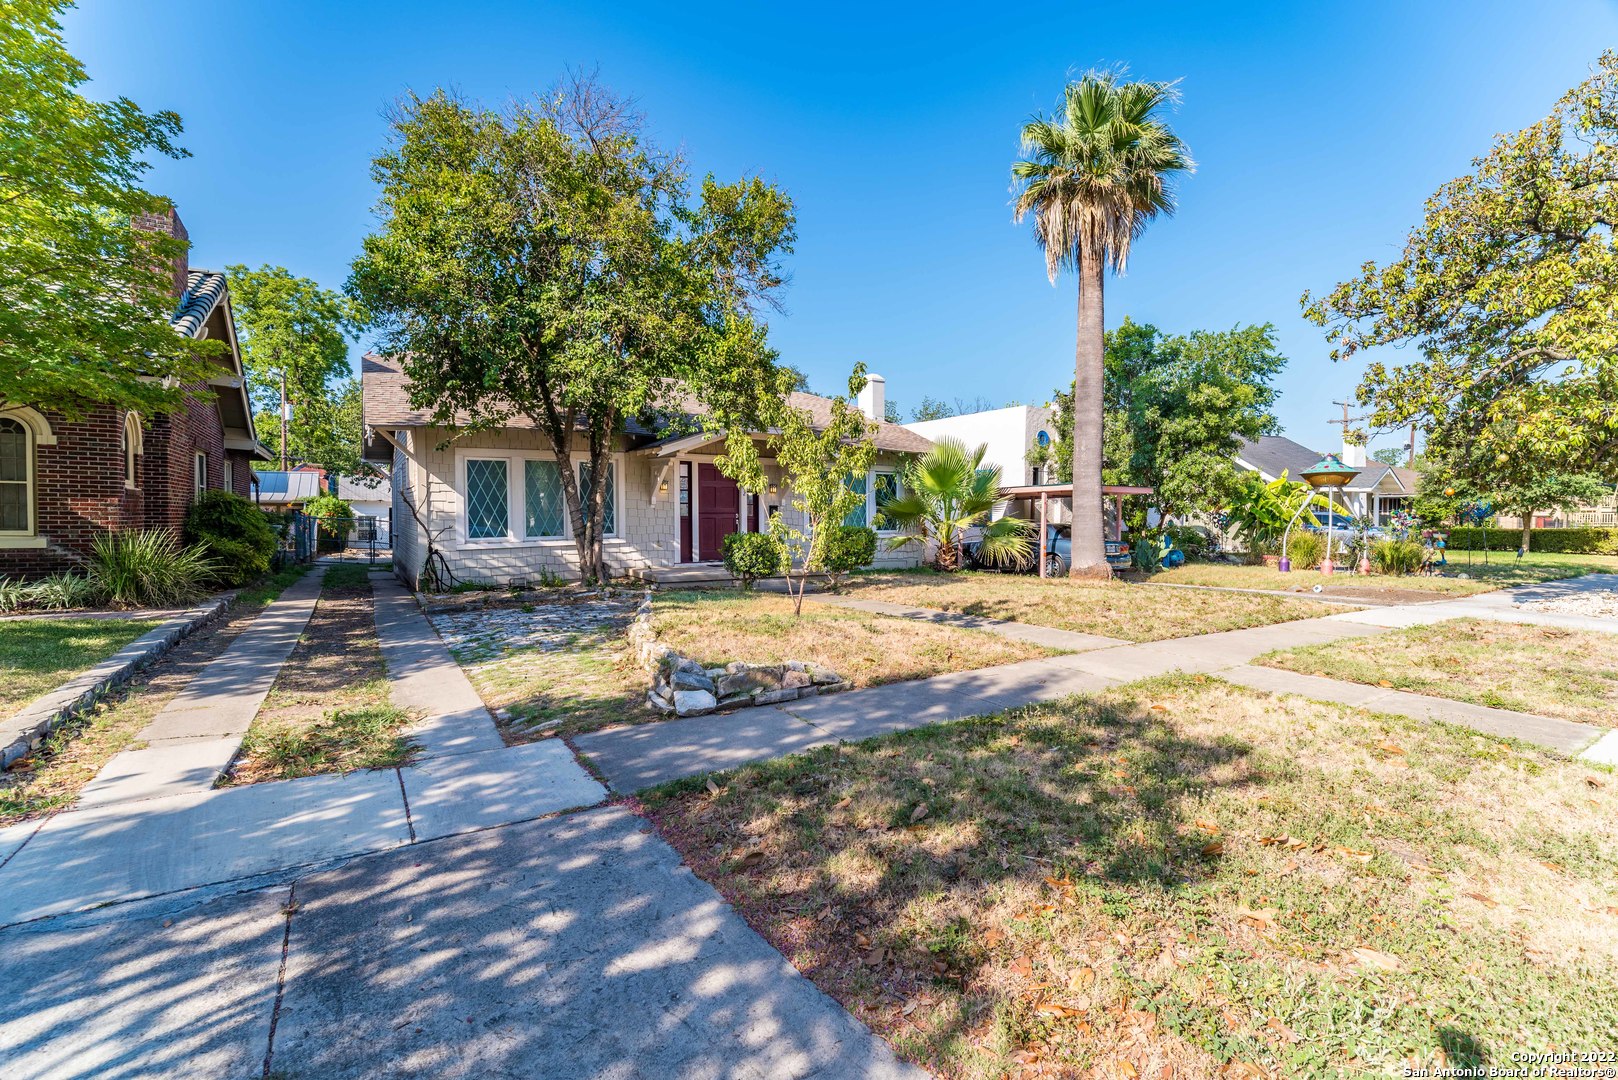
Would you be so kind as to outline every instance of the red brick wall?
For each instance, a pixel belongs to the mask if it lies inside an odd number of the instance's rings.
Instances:
[[[132,491],[125,488],[122,438],[125,411],[106,407],[73,422],[57,414],[45,414],[57,439],[55,446],[35,446],[36,533],[48,540],[45,548],[0,548],[0,576],[36,576],[76,567],[91,550],[95,535],[108,530],[158,528],[180,530],[193,496],[193,455],[199,450],[208,456],[208,487],[224,488],[223,428],[216,405],[210,402],[194,402],[184,410],[147,420],[144,430],[142,452],[137,458],[138,488]],[[232,489],[248,496],[249,458],[241,451],[229,451],[233,464]]]

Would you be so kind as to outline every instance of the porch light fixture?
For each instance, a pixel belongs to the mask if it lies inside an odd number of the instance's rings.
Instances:
[[[669,485],[667,480],[662,480],[659,485],[659,493],[667,493],[669,489]]]
[[[1315,465],[1301,472],[1299,477],[1317,491],[1322,488],[1336,488],[1341,498],[1341,489],[1358,476],[1360,471],[1345,464],[1337,455],[1328,454]],[[1312,503],[1312,496],[1305,500],[1284,531],[1279,570],[1284,573],[1291,569],[1288,547],[1291,528]],[[1328,498],[1328,516],[1326,556],[1321,568],[1323,573],[1331,575],[1333,565],[1331,551],[1331,530],[1333,521],[1334,505]]]
[[[768,488],[768,494],[775,496],[778,492],[777,484],[771,483]]]

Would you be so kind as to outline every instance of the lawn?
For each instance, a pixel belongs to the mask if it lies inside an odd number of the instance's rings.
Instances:
[[[320,598],[302,636],[285,663],[245,737],[240,752],[221,784],[240,784],[370,768],[392,768],[409,762],[415,749],[403,732],[411,717],[390,703],[386,673],[375,628],[371,586],[364,564],[338,564],[325,570]]]
[[[1375,599],[1379,591],[1392,590],[1391,600],[1422,599],[1421,595],[1406,597],[1397,593],[1437,594],[1433,597],[1470,595],[1515,585],[1531,584],[1587,574],[1618,572],[1618,556],[1532,553],[1519,562],[1512,553],[1491,553],[1488,565],[1483,564],[1481,551],[1472,553],[1472,565],[1467,565],[1467,552],[1450,552],[1446,576],[1325,575],[1316,570],[1297,570],[1283,575],[1274,567],[1195,562],[1151,576],[1153,582],[1286,591],[1307,591],[1319,584],[1325,593]]]
[[[71,804],[84,784],[94,777],[115,754],[134,745],[135,737],[188,682],[235,639],[281,591],[305,571],[296,566],[244,591],[224,618],[190,635],[127,685],[49,735],[41,749],[0,775],[0,826],[43,815]]]
[[[1618,775],[1467,731],[1255,692],[1192,675],[810,753],[654,790],[641,803],[664,836],[806,975],[914,1061],[946,1077],[1060,1076],[1245,1077],[1398,1073],[1406,1063],[1510,1066],[1510,1052],[1609,1048],[1618,990]]]
[[[56,688],[68,679],[100,662],[159,624],[155,620],[64,618],[0,620],[0,716],[10,716],[33,699]]]
[[[1144,589],[1132,584],[1113,582],[1098,583],[976,572],[945,574],[922,570],[902,572],[870,572],[851,575],[845,591],[857,597],[1051,627],[1140,642],[1195,635],[1321,616],[1331,613],[1312,601],[1192,590]]]
[[[795,659],[829,667],[858,688],[1052,656],[1053,651],[984,632],[894,618],[805,602],[801,617],[794,616],[791,601],[782,595],[713,590],[658,594],[654,601],[654,625],[660,641],[709,667],[736,661],[773,664]]]
[[[1312,646],[1273,652],[1253,662],[1300,672],[1605,726],[1618,725],[1618,635],[1479,620],[1458,620],[1394,631],[1346,645]]]

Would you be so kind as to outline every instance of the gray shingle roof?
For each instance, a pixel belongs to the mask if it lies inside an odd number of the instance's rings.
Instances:
[[[408,381],[396,359],[369,353],[362,358],[362,412],[364,424],[374,428],[390,428],[429,426],[433,423],[430,410],[413,408],[409,403]],[[924,453],[932,447],[931,441],[901,425],[880,422],[875,440],[878,449],[898,453]],[[831,399],[812,394],[792,393],[788,403],[808,413],[814,426],[821,427],[830,421]],[[510,428],[533,430],[536,425],[526,417],[514,416],[506,423]],[[627,427],[631,434],[662,438],[668,431],[646,430],[630,422]]]
[[[178,333],[188,337],[195,337],[202,329],[211,313],[226,293],[226,276],[216,271],[193,270],[188,273],[187,287],[171,320],[171,324]]]
[[[1323,455],[1283,436],[1263,436],[1256,440],[1245,440],[1237,452],[1238,457],[1270,477],[1279,477],[1284,470],[1290,479],[1296,480],[1301,472],[1319,462]]]

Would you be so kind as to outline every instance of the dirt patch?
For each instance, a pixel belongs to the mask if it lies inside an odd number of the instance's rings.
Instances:
[[[309,623],[281,671],[247,734],[224,783],[240,784],[359,769],[394,767],[408,762],[414,750],[402,733],[410,717],[391,705],[384,666],[375,627],[370,581],[350,575],[329,575]]]

